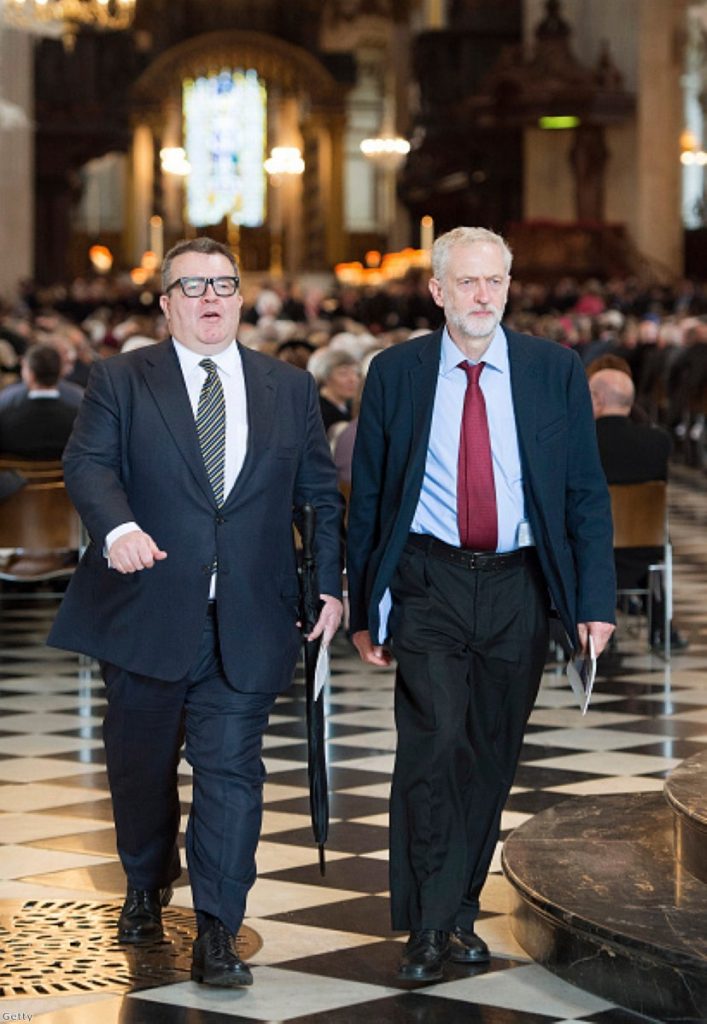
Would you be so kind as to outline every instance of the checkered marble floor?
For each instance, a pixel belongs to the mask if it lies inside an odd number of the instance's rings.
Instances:
[[[256,984],[245,991],[207,990],[188,981],[133,991],[7,995],[0,1002],[2,1020],[42,1018],[69,1024],[100,1021],[218,1024],[285,1021],[301,1024],[347,1024],[354,1021],[431,1024],[482,1021],[486,1024],[620,1024],[644,1019],[565,983],[531,962],[511,936],[506,912],[509,894],[497,854],[484,892],[478,930],[492,948],[492,964],[482,968],[448,967],[444,982],[412,990],[394,978],[404,936],[390,932],[387,891],[387,803],[394,748],[392,671],[375,672],[362,667],[343,638],[336,641],[327,707],[332,820],[325,878],[320,878],[309,826],[302,685],[298,681],[276,706],[264,747],[268,774],[258,879],[249,899],[247,924],[262,938],[262,948],[251,958]],[[0,927],[16,907],[35,900],[121,902],[125,881],[116,857],[100,727],[104,704],[100,680],[73,657],[43,647],[50,610],[13,603],[5,607],[0,628]],[[675,552],[675,618],[690,640],[690,650],[674,655],[670,665],[648,651],[632,620],[622,621],[615,649],[602,658],[592,706],[585,717],[579,713],[560,666],[549,662],[503,819],[503,835],[553,803],[598,794],[660,791],[667,771],[707,744],[707,504],[704,480],[684,474],[671,486],[672,530]],[[176,888],[175,906],[191,906],[186,874]],[[182,801],[187,813],[191,791],[188,764],[182,766]]]

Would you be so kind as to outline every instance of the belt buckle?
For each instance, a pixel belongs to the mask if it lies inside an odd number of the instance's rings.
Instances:
[[[479,558],[477,552],[468,550],[464,552],[464,561],[468,570],[476,570],[479,566]]]

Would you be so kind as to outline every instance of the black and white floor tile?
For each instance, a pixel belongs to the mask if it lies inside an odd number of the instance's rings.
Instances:
[[[346,1024],[363,1019],[382,1024],[473,1024],[622,1024],[643,1019],[562,981],[532,962],[512,938],[506,913],[509,894],[497,854],[483,897],[478,930],[492,948],[492,963],[484,969],[450,965],[443,982],[412,990],[394,978],[404,936],[390,932],[387,891],[387,803],[394,748],[392,671],[374,672],[362,667],[343,638],[335,642],[332,682],[327,697],[331,816],[326,877],[320,878],[309,822],[302,687],[299,682],[276,704],[264,751],[269,776],[257,882],[250,897],[247,924],[263,942],[251,958],[256,984],[246,991],[207,990],[188,981],[188,962],[175,954],[168,974],[130,985],[120,967],[131,954],[104,937],[110,968],[93,969],[79,957],[68,971],[58,907],[97,922],[108,904],[110,917],[120,904],[125,884],[116,855],[100,731],[104,702],[99,678],[74,658],[42,646],[52,609],[5,596],[0,631],[0,944],[6,963],[0,963],[0,1011],[3,1020],[27,1020],[40,1015],[49,1023],[245,1024],[286,1021],[295,1024]],[[690,640],[689,650],[674,655],[670,665],[649,650],[635,620],[622,620],[615,649],[602,658],[592,708],[582,717],[559,666],[549,663],[527,733],[517,777],[504,814],[502,836],[551,804],[597,794],[659,791],[669,769],[707,744],[707,503],[703,481],[688,475],[671,485],[672,532],[675,549],[675,618]],[[24,954],[15,966],[7,951],[18,953],[16,922],[25,913],[41,920],[45,907],[59,929],[25,939]],[[176,891],[173,907],[191,907],[186,873]],[[185,815],[191,794],[188,764],[183,766],[182,797]],[[54,949],[45,966],[26,967],[45,952]]]

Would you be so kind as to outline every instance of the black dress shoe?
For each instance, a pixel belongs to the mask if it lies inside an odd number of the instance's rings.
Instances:
[[[443,965],[448,956],[449,933],[445,931],[426,929],[411,932],[401,962],[397,977],[401,980],[421,982],[439,980],[443,978]]]
[[[118,922],[118,942],[129,944],[143,944],[161,941],[163,937],[162,918],[162,908],[168,904],[173,894],[172,888],[149,890],[136,889],[129,886],[124,904]]]
[[[487,963],[490,959],[490,953],[487,945],[473,930],[469,930],[456,926],[450,934],[449,943],[449,960],[458,963]]]
[[[250,969],[233,951],[231,935],[218,919],[194,942],[191,971],[191,979],[202,984],[230,988],[252,985],[253,979]]]

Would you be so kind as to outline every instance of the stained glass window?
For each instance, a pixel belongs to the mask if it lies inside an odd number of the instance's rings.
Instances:
[[[191,224],[198,227],[215,224],[227,215],[237,224],[250,227],[260,226],[265,219],[266,177],[263,165],[266,153],[267,119],[267,98],[265,85],[255,70],[244,70],[224,70],[215,75],[184,80],[183,87],[184,145],[191,170],[187,186],[187,218]]]

